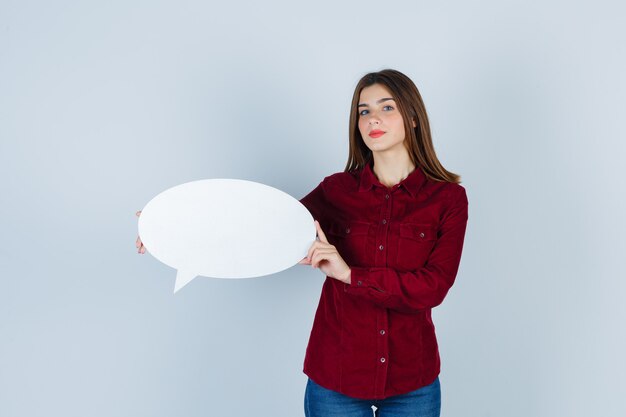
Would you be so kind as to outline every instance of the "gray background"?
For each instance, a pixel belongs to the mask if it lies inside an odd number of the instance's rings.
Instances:
[[[187,181],[218,177],[247,179],[269,184],[300,198],[331,173],[343,170],[346,159],[349,103],[356,81],[367,72],[388,67],[402,71],[416,82],[429,110],[437,153],[446,168],[461,175],[471,203],[466,243],[457,281],[444,303],[434,311],[442,358],[443,416],[624,416],[623,380],[625,370],[624,244],[626,197],[623,185],[625,82],[626,65],[624,7],[615,2],[528,1],[432,2],[249,2],[0,1],[0,416],[299,416],[306,378],[300,369],[323,279],[320,272],[300,265],[266,278],[235,281],[200,278],[173,296],[174,270],[135,250],[136,211],[162,190]]]

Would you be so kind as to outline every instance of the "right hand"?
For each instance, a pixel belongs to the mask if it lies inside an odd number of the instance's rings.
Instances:
[[[144,254],[146,250],[139,236],[138,235],[136,242],[136,246],[138,249],[138,253],[143,254]],[[141,211],[137,211],[135,215],[139,217],[141,215]]]

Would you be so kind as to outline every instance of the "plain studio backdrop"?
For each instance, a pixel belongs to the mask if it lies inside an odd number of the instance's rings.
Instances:
[[[265,183],[301,198],[329,174],[343,170],[347,157],[348,113],[355,84],[365,73],[391,67],[405,73],[418,85],[429,112],[436,150],[446,169],[460,174],[469,199],[469,220],[463,256],[456,283],[434,314],[442,359],[442,416],[626,416],[622,379],[626,372],[624,319],[626,191],[623,182],[626,95],[625,9],[620,2],[522,1],[391,2],[373,1],[294,2],[108,1],[0,1],[0,6],[0,417],[19,416],[285,416],[303,416],[303,358],[324,276],[317,270],[299,265],[272,276],[245,280],[197,279],[173,296],[175,271],[150,256],[136,254],[137,211],[162,190],[185,182],[207,178],[239,178]]]

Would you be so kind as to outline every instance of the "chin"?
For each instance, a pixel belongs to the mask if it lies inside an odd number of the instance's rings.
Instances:
[[[386,150],[392,148],[388,142],[382,141],[378,141],[380,142],[374,142],[366,143],[367,146],[372,150]]]
[[[402,149],[404,144],[400,143],[394,144],[392,145],[380,143],[381,144],[374,144],[371,146],[368,145],[368,148],[374,153],[382,153],[389,152],[393,153],[401,151],[407,151],[406,148]]]
[[[388,146],[387,143],[383,142],[384,141],[379,141],[371,139],[372,140],[365,141],[366,146],[371,150],[378,149],[380,149]]]

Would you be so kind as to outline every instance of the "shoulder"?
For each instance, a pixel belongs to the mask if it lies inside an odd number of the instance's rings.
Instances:
[[[321,184],[327,190],[352,191],[357,190],[359,185],[360,179],[360,170],[355,171],[347,172],[337,172],[327,176],[324,178]]]
[[[430,198],[438,200],[444,203],[447,207],[462,205],[467,206],[468,202],[467,195],[465,187],[460,184],[451,182],[438,181],[427,179],[423,190],[427,193],[427,198]]]
[[[463,219],[467,220],[469,204],[465,187],[457,183],[451,183],[447,182],[445,185],[446,192],[445,209],[445,216],[449,216],[453,218]]]
[[[326,201],[337,193],[342,193],[348,190],[357,190],[359,183],[359,177],[357,173],[338,172],[327,176],[311,191],[300,200],[301,203],[308,205],[319,203]]]
[[[462,202],[464,201],[467,205],[467,195],[465,187],[457,183],[451,183],[447,182],[446,185],[448,189],[449,199],[452,202]]]

